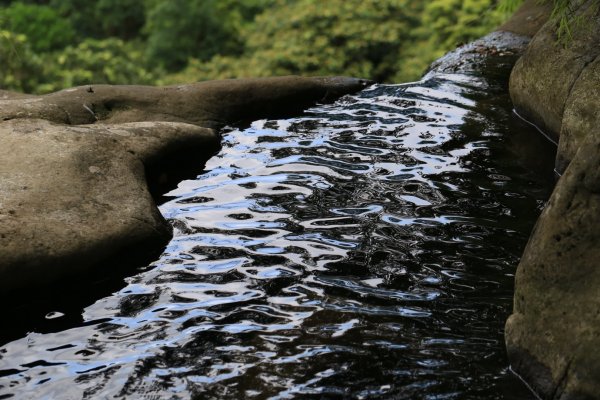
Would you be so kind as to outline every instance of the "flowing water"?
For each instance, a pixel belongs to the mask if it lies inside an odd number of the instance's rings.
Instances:
[[[373,86],[356,95],[344,97],[336,103],[312,108],[299,118],[255,121],[248,127],[223,131],[223,150],[209,161],[199,178],[182,182],[160,209],[174,226],[175,236],[159,260],[126,280],[126,287],[84,309],[84,323],[45,333],[31,333],[0,348],[0,399],[190,398],[273,398],[529,399],[533,397],[508,369],[503,342],[503,324],[511,309],[514,272],[525,243],[552,185],[552,146],[512,115],[504,83],[463,75],[438,75],[414,84]],[[65,318],[60,309],[46,318]]]

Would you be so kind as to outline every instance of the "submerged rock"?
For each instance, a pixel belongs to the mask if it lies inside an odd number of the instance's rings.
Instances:
[[[198,168],[219,149],[219,137],[212,128],[245,120],[296,112],[318,101],[325,101],[362,89],[370,82],[351,78],[315,78],[284,77],[278,78],[218,81],[161,88],[156,87],[95,85],[70,89],[43,96],[20,95],[7,92],[0,92],[0,251],[0,293],[4,294],[24,288],[47,287],[60,280],[105,268],[122,258],[135,259],[160,251],[172,236],[170,226],[160,214],[149,191],[147,179],[154,178],[173,165],[191,157]]]

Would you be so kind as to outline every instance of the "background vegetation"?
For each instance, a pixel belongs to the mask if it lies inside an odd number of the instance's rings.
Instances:
[[[384,82],[401,82],[419,78],[429,63],[458,45],[485,34],[502,22],[508,13],[497,7],[500,1],[517,6],[517,0],[150,0],[30,0],[12,1],[0,0],[0,88],[27,92],[44,93],[67,87],[92,83],[135,84],[168,84],[222,78],[292,74],[315,75],[343,74],[369,78]]]

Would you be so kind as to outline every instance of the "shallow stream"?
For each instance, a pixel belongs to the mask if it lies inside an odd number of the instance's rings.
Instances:
[[[160,259],[126,279],[126,286],[84,309],[84,323],[54,332],[31,333],[0,347],[0,399],[161,398],[273,398],[528,399],[533,397],[508,368],[502,334],[504,321],[511,311],[514,272],[530,231],[552,187],[552,145],[513,115],[504,82],[463,75],[438,75],[416,84],[377,85],[332,104],[310,109],[300,118],[255,121],[248,127],[223,131],[223,150],[209,161],[199,178],[182,182],[160,209],[175,227],[175,236]],[[65,318],[60,309],[46,318]]]

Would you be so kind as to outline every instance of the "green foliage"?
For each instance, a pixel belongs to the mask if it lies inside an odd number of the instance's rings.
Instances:
[[[245,42],[245,52],[240,56],[229,56],[217,55],[208,62],[191,59],[185,71],[166,77],[163,82],[188,81],[206,79],[293,74],[320,75],[342,74],[367,77],[375,80],[396,82],[418,79],[430,62],[458,45],[480,37],[502,22],[507,14],[496,9],[493,0],[432,0],[428,2],[418,2],[407,0],[329,0],[325,2],[313,0],[303,0],[291,1],[279,0],[255,18],[255,22],[242,31]]]
[[[94,1],[86,0],[49,0],[51,6],[65,19],[70,21],[80,37],[87,38],[100,38],[117,37],[125,40],[134,38],[138,36],[145,21],[144,4],[141,0],[98,0]]]
[[[201,60],[191,61],[188,70],[171,78],[188,80],[194,76],[198,79],[295,74],[316,75],[341,74],[370,77],[383,80],[393,75],[407,45],[411,30],[418,22],[420,3],[407,0],[331,0],[325,2],[310,0],[285,1],[279,0],[257,17],[254,22],[241,32],[245,42],[245,51],[241,57],[218,55],[206,64]]]
[[[441,50],[447,51],[459,45],[484,35],[492,28],[502,23],[505,15],[498,11],[493,0],[428,0],[423,15],[422,26],[427,27],[429,40],[433,43],[438,43]]]
[[[0,70],[0,88],[5,88],[23,92],[30,92],[35,90],[39,82],[37,80],[41,73],[41,63],[39,59],[31,50],[26,36],[22,34],[18,34],[4,30],[0,30],[0,62],[2,66]]]
[[[0,27],[5,30],[20,34],[26,35],[33,51],[38,52],[45,52],[60,49],[74,42],[75,36],[75,32],[69,21],[62,18],[55,10],[48,6],[42,5],[33,5],[16,2],[12,4],[8,7],[0,10]]]
[[[43,75],[46,81],[36,89],[40,92],[49,92],[68,87],[95,83],[120,84],[153,84],[157,76],[151,71],[146,70],[143,66],[144,60],[142,51],[130,43],[126,43],[119,39],[113,38],[103,40],[87,39],[74,47],[68,47],[63,51],[49,56],[45,59]]]
[[[228,18],[234,27],[238,29],[242,26],[253,22],[255,17],[276,4],[277,0],[246,0],[242,1],[236,0],[221,0],[218,2],[218,6],[222,11],[224,11],[228,14]]]
[[[86,37],[98,37],[101,31],[99,22],[95,20],[95,2],[86,0],[51,0],[50,4],[61,16],[70,21],[72,25],[79,35]]]
[[[485,34],[501,23],[524,0],[431,0],[424,2],[408,0],[58,0],[0,0],[0,60],[3,66],[0,76],[0,88],[37,92],[45,92],[70,86],[92,83],[131,83],[166,84],[210,79],[293,74],[310,75],[352,75],[388,82],[400,82],[417,79],[432,61],[455,47]],[[574,12],[584,0],[539,0],[553,3],[558,32],[562,39],[570,37],[577,26]]]
[[[148,36],[146,53],[149,60],[171,71],[184,67],[190,57],[206,60],[219,53],[224,54],[238,52],[241,45],[224,10],[218,6],[219,0],[177,0],[163,1],[151,0],[147,2],[148,7],[145,31]]]
[[[145,22],[145,10],[143,2],[139,0],[99,0],[95,2],[95,21],[101,25],[103,37],[117,37],[126,40],[132,39],[138,36]]]

